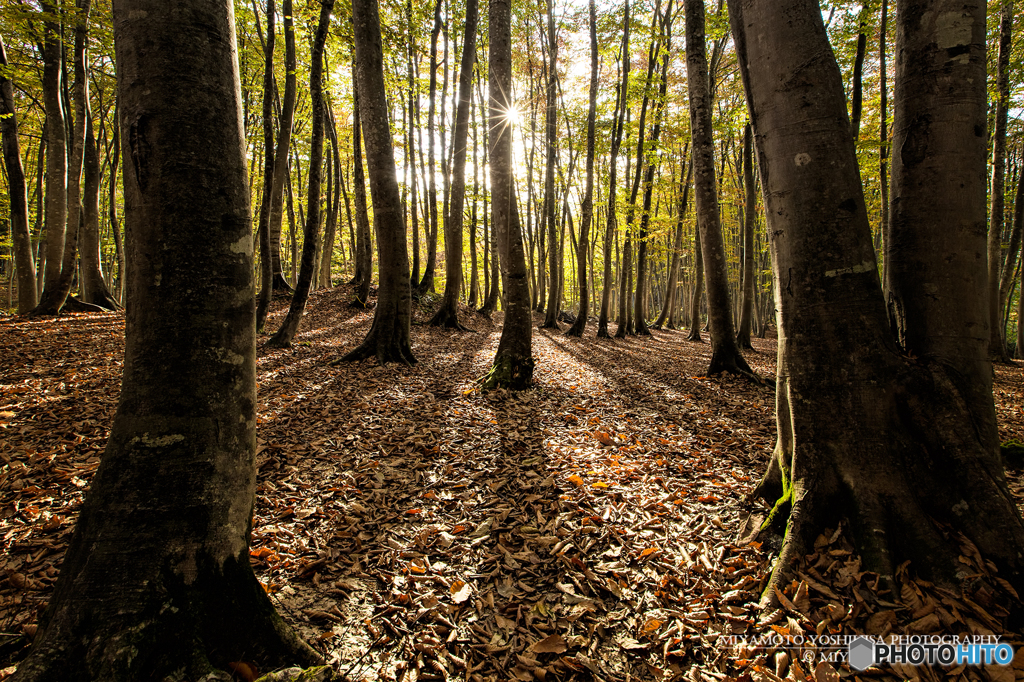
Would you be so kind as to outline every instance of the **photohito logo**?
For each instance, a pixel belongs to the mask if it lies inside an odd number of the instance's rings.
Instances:
[[[978,637],[963,639],[958,637],[916,636],[894,638],[889,643],[861,636],[851,640],[848,645],[848,662],[852,668],[862,671],[871,666],[889,663],[897,663],[915,666],[926,664],[1009,665],[1015,653],[1009,644],[1000,643],[996,637]]]

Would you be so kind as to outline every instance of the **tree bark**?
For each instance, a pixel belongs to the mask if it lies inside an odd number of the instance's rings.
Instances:
[[[33,309],[37,302],[36,273],[32,250],[31,237],[28,221],[28,201],[25,177],[21,159],[13,85],[5,75],[8,62],[2,36],[0,36],[0,77],[0,132],[2,136],[3,154],[10,190],[10,213],[15,255],[15,263],[18,273],[18,312],[24,314]]]
[[[356,249],[356,292],[353,306],[364,308],[368,306],[369,291],[372,279],[372,256],[371,233],[366,195],[366,187],[363,163],[363,145],[362,141],[363,131],[359,89],[356,85],[358,77],[354,53],[352,75],[354,87],[353,94],[353,191],[357,226]]]
[[[765,597],[792,577],[794,567],[821,531],[846,516],[867,570],[877,571],[890,585],[898,562],[909,558],[927,579],[955,582],[960,551],[955,534],[946,536],[936,522],[951,524],[1000,566],[1000,575],[1019,586],[1024,527],[1008,493],[998,453],[987,348],[984,269],[985,215],[984,4],[901,0],[899,6],[893,225],[888,273],[890,304],[899,314],[901,341],[913,357],[901,353],[888,326],[839,69],[831,52],[817,1],[730,0],[730,13],[760,160],[780,313],[777,400],[778,440],[768,470],[755,493],[774,506],[759,532],[785,531],[785,541]]]
[[[89,117],[86,124],[83,176],[83,210],[79,288],[81,301],[111,311],[117,310],[119,306],[107,287],[101,267],[101,243],[99,231],[99,202],[101,174],[99,155],[91,117]]]
[[[695,176],[695,195],[707,291],[712,357],[708,370],[709,375],[724,371],[754,376],[736,344],[726,278],[726,263],[719,214],[712,133],[710,88],[706,55],[703,0],[686,0],[686,46],[691,128]]]
[[[737,334],[737,344],[742,348],[748,349],[752,348],[750,340],[752,318],[754,303],[754,259],[753,254],[757,196],[756,197],[753,167],[753,146],[751,125],[748,121],[744,131],[743,148],[743,173],[745,206],[744,211],[742,277],[741,283],[742,291],[742,298],[739,330]]]
[[[558,320],[559,306],[559,283],[562,279],[561,264],[556,244],[557,230],[556,223],[555,170],[557,134],[557,104],[558,82],[557,67],[558,45],[553,12],[553,0],[547,0],[547,42],[548,48],[545,121],[546,158],[545,177],[544,220],[549,244],[548,255],[549,288],[544,322],[540,327],[559,330]]]
[[[46,119],[44,134],[47,148],[46,165],[45,221],[46,260],[43,293],[57,285],[60,278],[66,234],[67,208],[67,160],[66,125],[63,101],[63,72],[61,66],[62,41],[61,16],[52,2],[42,2],[42,8],[47,17],[43,22],[44,36],[42,47],[43,67],[43,100]]]
[[[330,102],[325,100],[325,114],[328,124],[327,129],[331,145],[331,155],[328,161],[328,184],[326,207],[328,212],[326,217],[324,247],[320,267],[320,282],[322,287],[329,289],[333,287],[332,278],[333,259],[340,208],[340,156],[336,120]],[[339,240],[342,256],[344,255],[343,240]]]
[[[312,119],[309,160],[307,207],[304,229],[304,238],[299,272],[288,312],[280,328],[267,342],[269,347],[283,348],[290,347],[298,331],[317,267],[316,256],[320,224],[320,204],[322,177],[325,107],[323,92],[323,60],[334,0],[320,0],[321,6],[318,24],[311,49],[310,92]]]
[[[511,0],[491,0],[489,10],[489,103],[490,159],[492,223],[498,239],[503,283],[507,301],[503,328],[493,366],[482,382],[484,389],[502,387],[519,390],[530,387],[535,362],[532,356],[532,317],[527,269],[515,196],[512,162],[512,121],[508,114],[514,107],[512,96],[511,23]]]
[[[689,154],[688,142],[680,158],[682,159],[680,181],[676,228],[665,298],[662,311],[652,328],[660,330],[663,326],[669,329],[675,329],[675,311],[677,294],[679,267],[681,258],[683,231],[688,204],[689,186],[692,174],[692,158]]]
[[[449,204],[449,213],[445,220],[446,280],[442,303],[430,322],[431,326],[441,326],[463,330],[467,329],[458,321],[458,300],[462,285],[463,235],[463,217],[465,198],[465,172],[470,109],[472,98],[472,72],[476,57],[475,42],[478,9],[476,0],[467,0],[466,7],[463,49],[459,77],[459,97],[452,143],[454,147],[453,176]]]
[[[343,357],[342,362],[374,357],[383,365],[393,361],[411,365],[416,362],[411,349],[410,331],[411,317],[411,290],[405,222],[402,213],[387,106],[378,4],[376,0],[356,0],[353,4],[353,22],[357,69],[356,82],[359,95],[359,113],[366,141],[366,151],[377,238],[380,285],[373,323],[366,337],[358,347]]]
[[[429,206],[429,225],[427,237],[427,250],[423,276],[416,290],[418,295],[433,291],[436,265],[437,242],[439,222],[437,203],[435,145],[436,125],[436,103],[437,97],[438,41],[442,27],[441,11],[443,0],[436,0],[434,12],[434,21],[431,33],[428,118],[427,127],[428,141],[427,202]]]
[[[595,152],[596,106],[598,88],[599,62],[595,0],[588,0],[591,66],[586,143],[587,147],[585,188],[581,210],[582,214],[579,241],[577,251],[577,276],[579,291],[579,304],[576,320],[566,333],[568,337],[582,337],[586,327],[590,305],[590,297],[587,274],[588,256],[590,248],[589,235],[593,217],[594,162]]]
[[[122,122],[126,134],[125,175],[127,244],[130,267],[124,373],[119,404],[108,445],[90,487],[32,652],[12,679],[20,681],[83,679],[120,681],[199,678],[240,659],[265,667],[316,663],[319,657],[283,624],[250,567],[249,546],[255,490],[256,400],[251,221],[231,2],[116,0],[113,6]]]

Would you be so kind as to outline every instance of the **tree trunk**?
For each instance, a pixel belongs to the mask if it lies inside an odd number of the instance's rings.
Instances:
[[[535,361],[532,355],[532,316],[527,271],[518,211],[515,199],[512,160],[512,122],[505,113],[514,109],[512,97],[511,25],[511,0],[491,0],[489,10],[489,98],[490,164],[493,228],[498,237],[502,276],[507,302],[503,327],[493,366],[482,382],[484,388],[506,387],[516,391],[531,386]]]
[[[262,122],[264,141],[264,166],[262,199],[260,208],[258,230],[260,258],[260,288],[256,316],[256,330],[262,332],[266,321],[273,292],[274,269],[271,255],[272,251],[270,227],[274,192],[275,162],[275,143],[273,125],[273,108],[275,96],[274,62],[273,57],[276,38],[275,25],[276,13],[275,0],[267,0],[267,30],[264,45],[264,60],[262,114]],[[281,236],[278,232],[278,243]]]
[[[2,36],[0,36],[0,89],[0,132],[2,136],[3,154],[10,190],[10,214],[15,256],[15,262],[18,273],[18,312],[24,314],[33,309],[37,302],[36,273],[28,221],[28,203],[25,177],[21,159],[13,86],[12,82],[4,75],[8,62]]]
[[[500,293],[500,260],[498,252],[498,238],[493,220],[493,194],[485,187],[485,199],[483,203],[483,216],[486,247],[484,257],[485,275],[489,276],[486,297],[478,313],[488,318],[496,309]],[[483,128],[483,167],[489,167],[490,151],[490,137],[489,126],[485,124]],[[483,87],[479,91],[481,115],[485,118],[485,123],[489,122],[490,111],[485,105],[483,97]]]
[[[996,96],[994,120],[994,129],[992,135],[992,170],[990,192],[991,210],[988,229],[987,249],[988,257],[988,306],[990,331],[989,354],[994,362],[1006,363],[1010,361],[1005,342],[999,287],[1002,258],[1001,248],[1005,201],[1004,197],[1005,175],[1006,133],[1009,99],[1009,76],[1012,28],[1014,16],[1014,0],[1001,0],[999,42],[996,75]]]
[[[612,245],[615,240],[616,225],[617,161],[624,127],[625,113],[627,108],[628,84],[630,66],[629,45],[630,21],[629,0],[624,1],[623,35],[621,47],[622,63],[622,78],[617,87],[616,110],[613,120],[613,127],[609,160],[609,186],[604,247],[604,271],[602,301],[597,333],[597,338],[611,338],[608,327],[611,305],[611,297],[615,282],[612,273]]]
[[[471,127],[473,134],[473,197],[471,206],[470,229],[471,272],[470,277],[470,287],[467,305],[471,308],[475,308],[480,295],[478,265],[477,224],[480,187],[479,183],[478,146],[478,138],[479,122],[477,118],[477,111],[474,100],[470,92],[470,109]]]
[[[586,142],[587,146],[585,190],[581,208],[582,212],[579,242],[577,250],[577,276],[579,291],[579,304],[576,320],[566,333],[567,336],[582,337],[586,327],[590,304],[590,298],[587,273],[590,229],[593,219],[594,164],[595,150],[596,104],[598,88],[599,62],[595,0],[588,0],[590,37],[591,69]]]
[[[231,3],[116,0],[113,6],[122,121],[126,133],[125,184],[130,275],[124,374],[120,402],[101,464],[91,482],[51,600],[31,653],[12,679],[20,681],[83,679],[119,681],[199,678],[240,659],[265,667],[315,663],[319,657],[283,624],[250,567],[249,548],[255,488],[256,402],[252,243]]]
[[[442,303],[430,322],[431,325],[465,330],[458,320],[458,300],[462,284],[463,236],[463,217],[465,197],[465,173],[470,107],[472,99],[472,72],[475,61],[475,40],[477,20],[477,0],[467,0],[462,57],[459,78],[459,97],[452,143],[454,147],[453,172],[454,176],[450,192],[449,213],[445,220],[446,280]]]
[[[712,356],[708,371],[709,375],[724,371],[754,376],[740,352],[735,340],[726,274],[726,260],[720,223],[714,160],[711,113],[711,99],[706,56],[704,9],[703,0],[686,0],[686,46],[691,128],[695,174],[695,195],[707,293]]]
[[[561,264],[556,243],[557,232],[556,221],[555,182],[554,183],[557,134],[557,105],[558,83],[557,67],[558,45],[553,12],[553,0],[547,0],[547,32],[548,58],[546,66],[547,77],[545,123],[546,156],[545,177],[544,221],[547,229],[548,253],[549,289],[544,322],[540,327],[559,330],[558,320],[559,306],[559,283],[562,279]]]
[[[1024,173],[1020,173],[1015,192],[1013,215],[1013,225],[1000,280],[999,291],[999,299],[1001,307],[1001,321],[1007,309],[1015,280],[1017,261],[1020,251],[1022,232],[1024,228],[1024,179]]]
[[[688,195],[693,166],[687,143],[680,158],[684,161],[680,167],[681,173],[680,178],[679,199],[676,229],[663,309],[652,328],[660,329],[664,326],[669,329],[675,329],[675,313],[677,294],[679,268],[681,257],[684,224],[688,206]]]
[[[394,361],[411,365],[417,362],[411,350],[410,332],[411,316],[411,289],[405,224],[402,212],[388,115],[378,5],[377,0],[356,0],[353,4],[353,22],[357,69],[356,82],[359,95],[359,113],[366,141],[366,150],[377,237],[380,285],[373,323],[366,337],[360,345],[341,359],[346,362],[375,356],[381,365]]]
[[[326,207],[328,212],[326,220],[324,246],[321,264],[320,278],[321,286],[332,289],[332,268],[338,221],[340,213],[340,156],[336,120],[330,103],[325,101],[325,115],[329,124],[327,128],[331,145],[331,156],[328,160],[328,168],[333,170],[328,175],[328,186]],[[342,256],[344,255],[343,240],[339,240]]]
[[[46,139],[47,152],[45,206],[45,231],[46,253],[43,293],[57,285],[60,278],[66,234],[67,208],[67,161],[66,124],[63,101],[63,74],[61,66],[62,41],[61,20],[56,8],[51,2],[42,2],[42,8],[46,14],[56,16],[56,20],[44,20],[44,36],[42,48],[43,66],[43,100],[46,117],[44,135]]]
[[[101,268],[101,244],[99,230],[99,201],[101,176],[100,161],[91,116],[87,121],[85,136],[83,194],[83,221],[82,219],[80,274],[79,288],[82,302],[112,311],[116,310],[120,307],[108,289]]]
[[[320,203],[322,174],[325,107],[323,92],[323,58],[334,0],[322,0],[318,25],[311,48],[310,93],[312,120],[309,159],[307,206],[304,229],[304,238],[299,272],[288,312],[280,328],[267,342],[269,347],[284,348],[290,347],[297,333],[302,318],[317,265],[316,256],[320,224]]]
[[[437,203],[435,146],[436,126],[436,102],[437,98],[438,40],[442,27],[441,11],[443,0],[436,0],[434,12],[434,20],[431,35],[428,119],[427,125],[428,143],[428,171],[427,180],[428,184],[427,201],[429,208],[429,227],[427,237],[427,250],[423,276],[417,288],[418,295],[434,291],[439,217]]]
[[[786,583],[820,531],[847,517],[867,570],[878,572],[890,585],[899,561],[910,558],[929,579],[955,581],[960,550],[954,534],[947,537],[936,523],[950,524],[1000,565],[1000,574],[1019,586],[1024,527],[1007,490],[998,451],[987,349],[984,270],[985,212],[985,113],[984,4],[946,1],[900,0],[899,9],[893,223],[889,272],[891,305],[899,314],[901,339],[913,358],[901,354],[888,326],[839,69],[832,56],[817,1],[805,0],[730,0],[730,10],[761,166],[780,313],[777,406],[778,441],[767,472],[755,493],[775,505],[759,531],[785,530],[784,544],[765,598]]]
[[[114,282],[114,297],[118,304],[124,306],[124,287],[126,274],[124,248],[117,208],[117,188],[119,184],[118,179],[118,163],[121,153],[119,116],[119,107],[115,104],[115,120],[113,138],[110,154],[110,180],[108,184],[108,213],[116,251],[117,272]]]
[[[274,172],[271,190],[271,204],[269,230],[270,247],[269,251],[272,264],[272,291],[291,291],[292,287],[285,278],[281,258],[281,242],[285,183],[288,182],[290,193],[289,162],[290,146],[294,119],[296,96],[296,57],[292,0],[283,0],[282,5],[285,46],[285,87],[281,105],[276,149],[274,155]]]
[[[750,339],[754,300],[754,259],[753,254],[757,196],[755,190],[753,163],[753,147],[751,127],[749,121],[744,129],[743,152],[744,212],[743,235],[742,286],[742,295],[741,312],[737,343],[740,348],[752,349]]]
[[[856,144],[859,139],[859,133],[862,113],[863,93],[863,66],[866,53],[866,47],[867,35],[863,32],[864,22],[862,18],[861,23],[861,31],[858,35],[854,65],[851,110],[851,127],[853,140]],[[866,4],[862,10],[862,14],[867,12]]]
[[[356,293],[353,306],[367,308],[372,274],[372,261],[371,228],[369,220],[364,170],[363,166],[362,119],[359,88],[355,86],[353,92],[353,158],[354,170],[353,174],[354,196],[357,229],[356,252]],[[353,53],[353,84],[358,83],[357,64]]]

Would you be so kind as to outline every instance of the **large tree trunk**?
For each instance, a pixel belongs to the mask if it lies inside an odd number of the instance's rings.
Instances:
[[[617,87],[616,112],[614,117],[609,160],[609,187],[603,256],[604,255],[603,289],[601,308],[598,321],[597,338],[611,338],[607,328],[611,309],[611,297],[615,283],[612,273],[612,245],[615,240],[617,211],[616,206],[618,153],[620,148],[624,126],[625,115],[628,105],[628,83],[630,67],[629,45],[630,21],[629,0],[624,1],[623,35],[621,47],[622,69],[622,78]]]
[[[449,213],[445,220],[446,282],[441,306],[430,321],[431,325],[465,330],[458,320],[458,301],[462,284],[463,236],[462,232],[465,195],[465,173],[470,107],[472,99],[472,72],[475,61],[475,40],[477,20],[477,0],[467,0],[462,57],[459,76],[459,96],[453,140],[454,152],[453,167],[453,179],[449,204]]]
[[[1001,575],[1019,586],[1024,527],[1008,493],[998,454],[985,321],[985,177],[984,4],[907,0],[899,5],[893,222],[889,271],[891,304],[898,313],[902,343],[913,357],[901,353],[888,326],[841,80],[816,0],[730,0],[730,13],[761,165],[780,313],[777,406],[778,440],[769,468],[756,492],[774,506],[760,532],[786,529],[785,540],[766,597],[785,582],[821,530],[847,517],[867,568],[891,581],[900,559],[915,560],[914,568],[936,579],[955,581],[959,553],[955,535],[945,535],[936,521],[954,526],[1001,566]]]
[[[4,75],[8,62],[2,36],[0,36],[0,82],[0,135],[2,135],[3,155],[10,191],[10,212],[15,254],[15,262],[18,273],[18,313],[27,313],[35,307],[37,302],[36,273],[32,251],[31,236],[28,223],[28,203],[25,177],[20,154],[17,119],[14,104],[13,83]]]
[[[744,131],[743,152],[744,212],[743,235],[742,286],[742,297],[739,330],[737,334],[737,344],[742,348],[748,349],[752,348],[750,340],[754,300],[754,259],[753,255],[756,208],[757,198],[756,194],[753,167],[753,144],[751,127],[748,121]]]
[[[304,311],[317,267],[316,256],[319,235],[325,111],[323,92],[323,58],[334,0],[321,0],[321,9],[317,28],[311,49],[310,92],[312,119],[309,159],[307,206],[304,229],[304,239],[298,276],[287,314],[280,328],[267,342],[268,346],[280,348],[290,347],[297,333]]]
[[[281,103],[276,149],[274,153],[274,169],[273,182],[270,190],[271,204],[269,231],[270,244],[269,249],[272,265],[272,287],[274,291],[291,291],[292,287],[284,277],[281,255],[281,240],[284,209],[284,195],[285,183],[289,182],[289,157],[296,100],[297,76],[292,0],[283,0],[282,7],[285,42],[285,88]]]
[[[346,362],[375,356],[381,365],[391,361],[409,364],[417,362],[411,350],[410,330],[411,320],[411,291],[406,230],[401,205],[389,122],[384,75],[383,57],[377,0],[356,0],[353,4],[353,21],[357,71],[356,84],[359,95],[359,112],[366,143],[366,152],[377,237],[380,285],[373,323],[366,337],[360,345],[341,359]]]
[[[703,0],[686,0],[686,46],[691,129],[693,144],[695,195],[707,292],[712,357],[708,370],[708,375],[726,371],[754,376],[741,354],[735,340],[726,273],[726,259],[721,230],[714,162],[714,151],[712,134],[711,97],[706,55],[704,9]]]
[[[587,272],[590,228],[593,221],[593,206],[596,106],[598,86],[599,64],[595,0],[588,0],[591,60],[591,69],[586,142],[587,146],[585,190],[581,208],[582,212],[579,243],[577,250],[577,275],[579,290],[579,304],[576,320],[566,333],[567,336],[582,337],[589,317],[590,299]]]
[[[513,109],[511,47],[511,0],[491,0],[489,10],[489,98],[490,160],[492,223],[498,239],[503,284],[507,302],[503,327],[493,366],[481,384],[486,388],[506,387],[516,391],[531,386],[535,361],[532,355],[532,317],[527,268],[515,195],[512,161],[512,122],[505,113]]]
[[[127,144],[124,153],[129,272],[125,364],[120,401],[104,456],[91,484],[32,652],[12,679],[22,682],[41,680],[195,680],[236,660],[252,661],[262,668],[317,662],[318,656],[285,626],[250,568],[249,546],[255,491],[256,399],[252,237],[231,2],[115,0],[113,5],[122,121]]]
[[[996,76],[996,96],[994,120],[994,129],[992,133],[992,170],[990,190],[991,209],[988,230],[987,250],[988,254],[988,306],[990,331],[989,354],[994,362],[1009,363],[1009,357],[1004,339],[1001,299],[999,293],[1002,254],[1001,250],[1005,202],[1004,197],[1005,175],[1006,133],[1009,99],[1009,76],[1012,29],[1014,14],[1014,0],[1001,0],[999,42]]]

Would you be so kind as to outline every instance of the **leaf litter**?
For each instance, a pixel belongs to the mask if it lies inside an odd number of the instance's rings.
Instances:
[[[1024,680],[1024,653],[1008,667],[930,669],[896,665],[857,673],[831,656],[836,647],[776,643],[855,634],[997,634],[1018,648],[1024,640],[1006,624],[1017,597],[965,538],[961,560],[976,586],[967,597],[915,578],[911,566],[900,566],[893,595],[860,562],[841,527],[819,538],[796,579],[776,595],[780,609],[759,606],[774,558],[771,547],[737,542],[749,495],[774,444],[774,389],[729,376],[702,378],[711,350],[669,331],[613,342],[534,331],[535,388],[524,392],[480,391],[476,380],[487,372],[500,334],[500,313],[491,321],[462,308],[462,320],[476,332],[454,333],[425,326],[431,306],[416,309],[413,339],[416,367],[331,363],[362,340],[374,313],[349,307],[351,291],[314,292],[295,346],[282,350],[258,349],[258,481],[251,558],[256,574],[284,616],[345,679],[428,680],[683,680],[689,682],[869,679]],[[98,313],[47,320],[0,319],[0,448],[0,667],[1,680],[25,654],[53,587],[76,515],[107,438],[117,399],[123,351],[123,315]],[[1021,368],[999,366],[995,386],[1001,440],[1024,440]],[[755,339],[747,361],[770,385],[775,361],[775,341]],[[235,679],[254,679],[253,663],[232,663]],[[1022,471],[1009,470],[1010,488],[1021,499]],[[287,302],[278,301],[267,326],[275,329]]]

